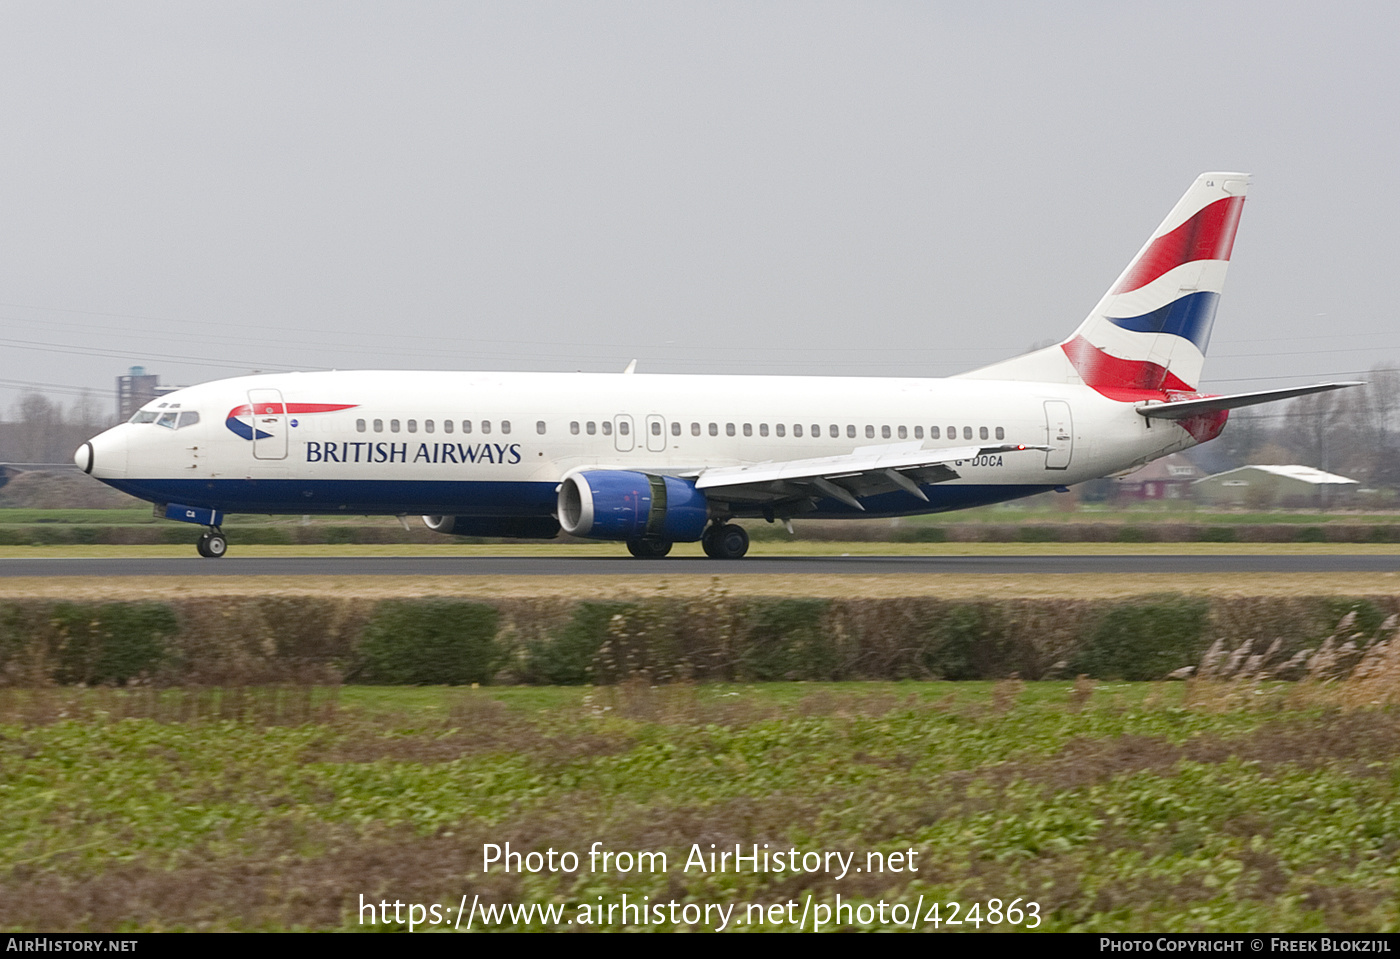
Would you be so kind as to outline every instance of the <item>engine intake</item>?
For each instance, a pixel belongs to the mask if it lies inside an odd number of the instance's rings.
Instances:
[[[583,538],[632,541],[644,539],[691,542],[701,539],[708,517],[708,501],[691,483],[673,477],[618,470],[594,470],[571,473],[565,477],[558,490],[558,520],[565,532]]]

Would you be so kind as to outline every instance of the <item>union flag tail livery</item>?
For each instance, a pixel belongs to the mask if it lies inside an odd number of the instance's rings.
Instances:
[[[1057,345],[949,379],[653,375],[516,373],[365,371],[258,375],[208,383],[166,394],[76,451],[76,465],[101,481],[157,504],[168,518],[207,527],[196,548],[203,557],[220,557],[228,546],[220,525],[227,512],[422,515],[429,529],[455,535],[548,539],[559,535],[625,542],[633,556],[661,558],[675,542],[698,542],[712,559],[738,559],[748,550],[748,533],[732,520],[895,516],[951,510],[1015,499],[1126,470],[1218,436],[1231,409],[1355,384],[1335,383],[1223,396],[1197,392],[1248,183],[1244,173],[1208,173],[1199,177],[1072,335]]]
[[[1235,238],[1249,178],[1242,174],[1220,173],[1200,176],[1062,350],[1087,385],[1115,399],[1144,398],[1142,392],[1193,391],[1199,384],[1203,363]]]
[[[1174,393],[1191,393],[1197,388],[1250,178],[1246,174],[1224,172],[1201,174],[1074,333],[1059,345],[970,373],[966,377],[1082,383],[1108,397],[1122,401],[1161,400]]]

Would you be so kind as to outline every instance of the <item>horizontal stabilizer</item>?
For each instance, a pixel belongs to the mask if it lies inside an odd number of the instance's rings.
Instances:
[[[1215,396],[1171,402],[1142,405],[1136,409],[1139,414],[1148,418],[1178,420],[1204,413],[1215,412],[1272,402],[1312,394],[1363,385],[1359,382],[1336,382],[1285,389]]]

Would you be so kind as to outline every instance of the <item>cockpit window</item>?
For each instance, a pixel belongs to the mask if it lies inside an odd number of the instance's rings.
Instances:
[[[159,426],[174,430],[194,425],[199,422],[199,412],[192,410],[179,411],[173,408],[162,413],[158,408],[151,410],[139,410],[132,416],[128,422],[134,424],[147,424],[154,423]],[[179,404],[171,404],[172,408]]]

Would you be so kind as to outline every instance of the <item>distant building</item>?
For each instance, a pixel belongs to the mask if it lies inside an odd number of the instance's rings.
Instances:
[[[172,386],[161,386],[157,374],[147,374],[144,367],[134,366],[129,369],[128,375],[117,377],[117,401],[118,423],[125,422],[142,406],[154,399],[179,388]]]
[[[1173,454],[1157,460],[1130,474],[1114,480],[1114,499],[1118,502],[1154,501],[1163,500],[1183,500],[1192,498],[1192,485],[1204,476],[1204,472],[1182,454]]]
[[[1287,507],[1319,507],[1333,504],[1346,499],[1360,484],[1355,480],[1301,465],[1250,465],[1203,478],[1193,484],[1195,494],[1201,502],[1219,506],[1240,506],[1254,508]]]

